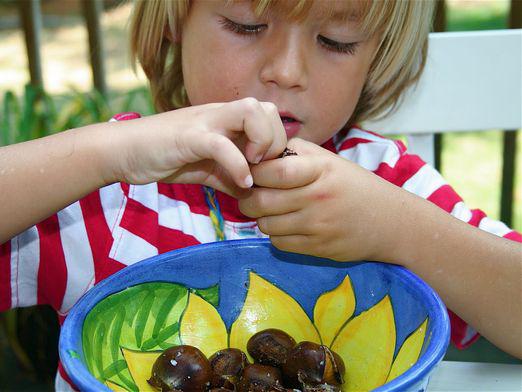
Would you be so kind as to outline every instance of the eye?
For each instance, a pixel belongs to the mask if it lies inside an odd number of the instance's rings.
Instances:
[[[343,43],[336,41],[330,39],[320,35],[319,34],[318,39],[319,43],[328,50],[334,51],[335,52],[348,54],[353,55],[357,48],[358,44],[357,42],[349,43]]]
[[[255,35],[260,33],[268,26],[265,24],[259,24],[255,25],[243,24],[237,23],[227,18],[223,18],[220,23],[224,28],[235,33],[242,35]]]

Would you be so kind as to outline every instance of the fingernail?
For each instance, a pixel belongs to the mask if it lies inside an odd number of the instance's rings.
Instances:
[[[252,175],[248,175],[245,179],[244,181],[245,185],[249,188],[253,186],[253,179]]]

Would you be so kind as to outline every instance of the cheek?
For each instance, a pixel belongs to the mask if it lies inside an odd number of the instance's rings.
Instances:
[[[314,133],[311,141],[321,144],[346,125],[354,111],[360,95],[362,84],[351,78],[344,77],[342,78],[333,78],[322,84],[315,95],[315,111],[317,114],[317,123],[314,128]],[[319,135],[316,130],[321,130]]]
[[[198,105],[213,102],[227,102],[240,98],[250,78],[249,73],[249,65],[245,62],[238,62],[238,57],[229,46],[224,45],[216,40],[210,40],[204,45],[183,47],[183,73],[185,86],[189,100],[192,105]]]

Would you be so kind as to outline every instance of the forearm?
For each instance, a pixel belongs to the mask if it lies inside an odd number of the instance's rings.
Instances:
[[[104,124],[79,128],[36,140],[0,148],[0,229],[0,244],[22,231],[44,219],[91,192],[113,181],[107,169],[107,161],[103,155],[103,139],[102,134],[110,124]]]
[[[505,351],[522,358],[522,244],[501,238],[460,221],[428,202],[412,195],[407,213],[398,219],[402,228],[402,236],[393,253],[393,262],[404,265],[421,277],[439,293],[446,305],[488,339]]]

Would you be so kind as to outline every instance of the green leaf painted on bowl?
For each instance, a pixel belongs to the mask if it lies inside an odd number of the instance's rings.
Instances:
[[[136,315],[136,318],[132,324],[134,327],[136,346],[141,347],[142,344],[143,334],[148,318],[150,308],[151,308],[154,301],[154,295],[155,295],[153,290],[147,290],[146,295],[143,301],[143,303]]]
[[[67,352],[71,358],[78,359],[80,359],[80,355],[74,350],[69,349],[68,351],[67,349]]]
[[[120,347],[141,351],[160,350],[180,343],[179,338],[179,320],[187,305],[188,297],[188,291],[186,287],[176,284],[155,282],[142,284],[125,289],[106,298],[96,305],[87,316],[84,324],[82,337],[84,350],[87,366],[94,376],[103,382],[108,380],[131,391],[137,391],[138,389],[125,363]]]
[[[213,305],[213,306],[217,308],[219,304],[219,287],[217,284],[215,285],[205,289],[197,289],[193,290],[194,293],[198,295],[206,301]]]

